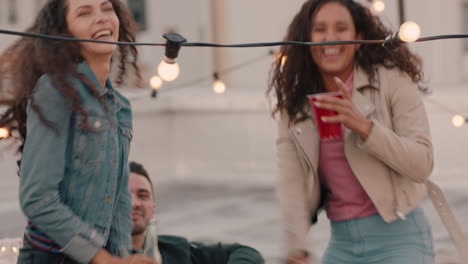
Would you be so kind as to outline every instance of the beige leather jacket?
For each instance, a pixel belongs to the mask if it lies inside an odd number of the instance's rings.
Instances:
[[[347,129],[345,133],[345,154],[354,173],[376,207],[382,218],[387,222],[391,222],[406,215],[419,205],[426,193],[425,184],[433,168],[433,153],[428,122],[423,101],[415,83],[406,75],[397,70],[379,68],[375,83],[369,83],[367,74],[358,68],[354,72],[354,90],[352,94],[352,101],[361,112],[373,122],[373,127],[366,141],[362,141],[359,136]],[[289,254],[298,250],[307,250],[306,238],[311,225],[311,219],[317,212],[320,200],[320,184],[317,172],[319,153],[319,139],[313,119],[308,119],[302,122],[289,126],[289,118],[285,115],[281,115],[278,125],[277,149],[279,172],[278,194],[282,218],[285,246]]]

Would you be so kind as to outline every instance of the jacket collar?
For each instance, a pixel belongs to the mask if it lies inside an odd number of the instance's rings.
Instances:
[[[104,96],[112,88],[111,81],[110,83],[109,78],[106,82],[106,87],[102,87],[93,71],[91,69],[86,61],[82,61],[84,62],[79,63],[77,67],[78,72],[85,75],[93,84],[96,88],[98,92],[100,97]]]

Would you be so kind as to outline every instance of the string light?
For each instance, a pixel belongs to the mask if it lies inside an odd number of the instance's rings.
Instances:
[[[281,67],[284,67],[285,63],[286,65],[287,60],[287,56],[285,55],[283,55],[279,52],[275,54],[275,60],[276,62],[281,61]]]
[[[180,68],[177,62],[175,61],[171,61],[167,59],[165,59],[159,64],[158,69],[158,73],[161,79],[167,82],[169,82],[173,81],[177,79],[180,73]]]
[[[158,69],[158,73],[162,80],[169,82],[174,81],[179,76],[180,70],[178,63],[177,65],[176,59],[180,50],[182,43],[186,42],[185,38],[178,34],[173,33],[171,34],[165,34],[163,37],[167,40],[165,52],[165,59],[159,64]]]
[[[403,23],[400,27],[400,29],[398,35],[401,40],[405,42],[414,42],[418,40],[421,34],[421,30],[418,24],[414,22],[410,21]]]
[[[8,129],[3,127],[1,127],[0,130],[0,139],[5,139],[9,137],[10,133]]]
[[[152,89],[152,93],[151,97],[154,98],[157,96],[158,90],[162,87],[163,83],[163,81],[159,76],[155,75],[150,80],[150,85]]]
[[[468,118],[463,117],[465,116],[459,115],[455,115],[452,119],[452,123],[456,128],[460,128],[465,125],[468,121]]]
[[[225,83],[221,80],[220,81],[218,73],[214,73],[213,76],[215,81],[213,83],[213,91],[217,94],[223,94],[225,92],[226,88],[226,87]]]
[[[375,0],[373,1],[372,2],[372,10],[377,14],[379,14],[383,12],[385,8],[385,4],[383,0]]]

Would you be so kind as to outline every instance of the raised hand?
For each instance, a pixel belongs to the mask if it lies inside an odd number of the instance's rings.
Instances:
[[[335,116],[322,117],[322,121],[326,123],[341,123],[351,130],[356,133],[360,136],[362,140],[366,140],[371,130],[372,126],[372,122],[365,117],[357,108],[353,103],[350,95],[345,85],[339,78],[335,77],[334,79],[342,94],[343,98],[338,98],[324,95],[317,97],[317,100],[315,104],[317,107],[325,109],[334,111],[339,114]]]

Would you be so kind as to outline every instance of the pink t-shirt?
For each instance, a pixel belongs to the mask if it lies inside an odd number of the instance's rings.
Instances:
[[[344,142],[342,138],[337,140],[320,140],[319,164],[318,171],[320,179],[326,193],[326,210],[328,218],[332,221],[342,221],[366,217],[377,213],[377,210],[365,191],[354,174],[346,158],[344,151]],[[353,89],[353,75],[352,73],[345,84],[351,93]]]

